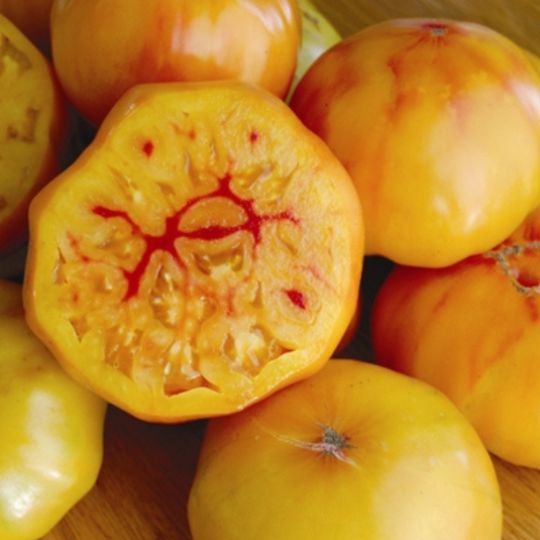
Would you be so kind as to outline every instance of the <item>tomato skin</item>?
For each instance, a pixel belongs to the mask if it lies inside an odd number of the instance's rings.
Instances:
[[[540,346],[539,326],[540,302],[536,287],[539,261],[538,246],[533,247],[540,237],[540,212],[534,212],[521,228],[500,246],[482,255],[472,257],[445,269],[425,269],[397,267],[383,285],[375,301],[372,318],[373,340],[376,359],[380,364],[426,381],[446,393],[470,420],[491,452],[512,463],[540,469],[540,381],[537,375],[537,352]],[[523,253],[511,254],[514,249],[522,249]]]
[[[103,443],[103,424],[106,407],[104,402],[89,391],[79,386],[65,374],[50,354],[31,332],[24,320],[21,290],[19,285],[0,280],[0,410],[5,412],[0,428],[0,537],[4,540],[26,540],[40,538],[50,530],[94,485],[101,466]]]
[[[322,137],[349,171],[360,195],[366,218],[366,253],[382,255],[398,263],[415,266],[440,267],[454,263],[472,254],[483,252],[505,239],[540,201],[540,80],[519,47],[493,31],[476,24],[434,19],[397,19],[377,24],[355,34],[325,53],[304,76],[292,98],[291,106],[309,128]]]
[[[260,0],[256,2],[240,0],[118,0],[112,3],[108,0],[56,0],[53,6],[51,21],[52,47],[54,62],[61,82],[68,96],[82,114],[95,123],[99,123],[112,106],[128,88],[138,83],[168,81],[191,81],[225,79],[238,79],[259,85],[280,97],[286,96],[295,69],[300,38],[300,20],[296,0]]]
[[[5,50],[0,62],[0,83],[8,90],[0,102],[0,123],[5,127],[6,135],[0,147],[0,256],[9,255],[20,247],[26,237],[28,206],[33,196],[59,172],[65,151],[68,126],[65,102],[48,60],[10,20],[0,14],[0,39]]]
[[[321,371],[309,379],[292,386],[238,414],[209,421],[188,503],[188,518],[194,540],[251,540],[338,539],[388,540],[499,540],[501,535],[501,504],[497,482],[489,456],[471,426],[447,398],[431,387],[374,365],[352,360],[331,360]],[[331,428],[344,445],[332,444]]]

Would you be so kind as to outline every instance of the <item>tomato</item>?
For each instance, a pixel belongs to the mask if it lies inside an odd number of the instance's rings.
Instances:
[[[246,82],[257,84],[281,97],[285,96],[290,85],[296,65],[301,26],[296,0],[168,0],[56,0],[53,5],[51,25],[53,60],[61,82],[68,96],[81,113],[93,122],[99,123],[107,112],[126,90],[137,83],[167,81],[195,81],[225,79],[240,79]]]
[[[9,19],[29,38],[37,45],[42,47],[47,48],[50,37],[49,26],[50,14],[53,0],[0,0],[0,13],[4,15]]]
[[[204,439],[188,503],[188,518],[194,540],[296,540],[300,539],[425,540],[499,540],[501,536],[501,504],[498,485],[490,458],[472,427],[446,397],[427,385],[371,364],[350,360],[332,360],[318,373],[309,379],[291,386],[239,414],[210,420]]]
[[[79,386],[66,375],[42,344],[33,335],[24,320],[21,287],[0,279],[0,409],[4,414],[0,428],[0,539],[5,540],[27,540],[40,538],[52,528],[77,501],[87,493],[94,484],[101,466],[103,429],[105,403],[95,395]]]
[[[71,375],[123,409],[143,419],[172,422],[233,412],[322,367],[344,333],[356,307],[364,244],[359,202],[352,181],[328,148],[302,125],[286,105],[270,93],[242,83],[218,82],[214,83],[165,83],[139,86],[127,93],[112,111],[83,155],[35,197],[30,210],[30,241],[25,283],[28,322]]]
[[[298,56],[298,61],[293,81],[290,92],[292,92],[307,70],[314,62],[321,55],[328,49],[341,40],[341,36],[331,23],[310,0],[299,0],[298,3],[300,9],[302,28],[302,38],[301,45]]]
[[[63,100],[56,85],[48,62],[36,48],[8,19],[0,14],[0,82],[2,86],[2,98],[0,102],[0,123],[3,127],[2,143],[0,147],[0,257],[17,247],[22,241],[27,231],[27,210],[30,199],[59,169],[66,124]]]
[[[445,269],[419,269],[399,267],[392,272],[376,298],[372,319],[375,355],[381,364],[426,381],[444,391],[466,415],[475,427],[489,450],[504,459],[519,465],[540,468],[540,379],[537,375],[537,352],[540,347],[540,286],[540,210],[536,210],[509,239],[497,247]]]
[[[449,265],[475,253],[481,253],[505,239],[540,201],[540,80],[519,47],[497,33],[477,24],[435,19],[397,19],[374,25],[361,31],[338,44],[321,56],[306,74],[292,97],[291,106],[307,126],[324,139],[351,174],[361,198],[366,221],[366,254],[379,254],[403,265],[438,267]]]
[[[527,50],[524,50],[525,53],[530,62],[533,66],[533,67],[537,72],[540,76],[540,57],[539,57],[535,54]]]

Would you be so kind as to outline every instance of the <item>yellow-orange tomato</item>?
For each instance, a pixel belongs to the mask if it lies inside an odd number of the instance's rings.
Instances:
[[[491,461],[477,434],[459,411],[442,393],[420,382],[371,364],[350,360],[331,360],[319,373],[280,392],[242,413],[209,421],[188,503],[189,523],[194,540],[353,540],[501,540],[501,505],[498,486]]]
[[[309,375],[322,367],[343,335],[356,307],[363,252],[362,226],[359,201],[349,176],[326,146],[305,127],[282,101],[266,91],[241,83],[166,83],[138,86],[127,93],[107,117],[91,145],[76,162],[35,197],[30,210],[30,241],[25,287],[29,323],[73,376],[116,405],[142,418],[171,422],[237,411],[289,383]]]
[[[37,45],[47,47],[50,35],[49,30],[50,14],[53,0],[0,0],[0,13],[4,15],[9,19],[28,37]]]
[[[477,24],[444,20],[402,19],[386,21],[361,31],[324,53],[303,78],[292,98],[292,107],[308,127],[323,138],[348,170],[356,184],[365,213],[367,254],[379,254],[399,263],[416,266],[439,267],[454,263],[472,254],[481,252],[504,240],[540,201],[540,79],[519,47],[497,33]]]
[[[224,79],[236,79],[259,85],[281,97],[285,96],[294,75],[300,39],[301,27],[296,0],[114,0],[55,0],[51,20],[53,59],[61,82],[68,96],[83,115],[94,122],[99,122],[127,89],[138,83],[168,81],[196,81]]]
[[[46,59],[28,39],[4,16],[0,15],[0,83],[2,87],[2,96],[0,102],[0,125],[2,129],[2,140],[0,144],[0,255],[4,254],[24,238],[27,227],[27,210],[30,199],[58,170],[65,124],[64,105]]]
[[[540,468],[540,378],[538,374],[538,352],[540,348],[540,211],[535,211],[515,234],[496,248],[445,269],[418,269],[399,267],[390,276],[383,286],[375,302],[373,316],[373,338],[376,357],[381,364],[427,381],[445,392],[471,420],[490,451],[513,463]]]
[[[93,487],[101,467],[103,450],[103,427],[106,405],[101,399],[69,378],[46,349],[32,333],[26,324],[24,318],[21,286],[0,279],[0,410],[3,416],[0,426],[0,539],[5,540],[33,540],[43,536]]]

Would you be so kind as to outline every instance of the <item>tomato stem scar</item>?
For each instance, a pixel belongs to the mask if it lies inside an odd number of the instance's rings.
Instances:
[[[438,22],[429,22],[425,24],[424,23],[423,27],[431,31],[431,34],[436,37],[441,37],[447,34],[448,32],[448,27],[446,24]]]
[[[323,432],[320,440],[313,442],[307,442],[285,436],[279,434],[275,435],[278,439],[282,441],[302,449],[313,451],[323,457],[331,457],[348,464],[358,469],[357,463],[353,459],[346,455],[345,450],[355,448],[350,443],[347,436],[339,433],[332,427],[325,424],[319,425]]]

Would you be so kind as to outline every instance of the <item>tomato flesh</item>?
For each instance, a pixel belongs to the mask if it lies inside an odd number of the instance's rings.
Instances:
[[[126,99],[138,103],[130,114],[114,113],[84,157],[39,196],[30,213],[33,233],[27,282],[29,321],[67,367],[110,399],[138,415],[171,421],[241,408],[285,384],[318,368],[329,358],[353,314],[362,262],[362,225],[358,199],[350,178],[325,146],[308,132],[284,105],[269,94],[244,85],[214,83],[210,85],[149,85]],[[190,406],[199,412],[182,413],[182,408],[160,401],[181,396],[192,389],[206,389],[222,396],[224,403],[204,413],[194,397]],[[147,118],[158,109],[164,118],[153,136]],[[238,102],[253,110],[248,116],[238,108]],[[91,368],[78,358],[92,356]],[[56,323],[45,312],[52,304]],[[109,381],[112,370],[124,377]],[[92,371],[101,365],[109,375]],[[212,101],[209,112],[200,104]]]

